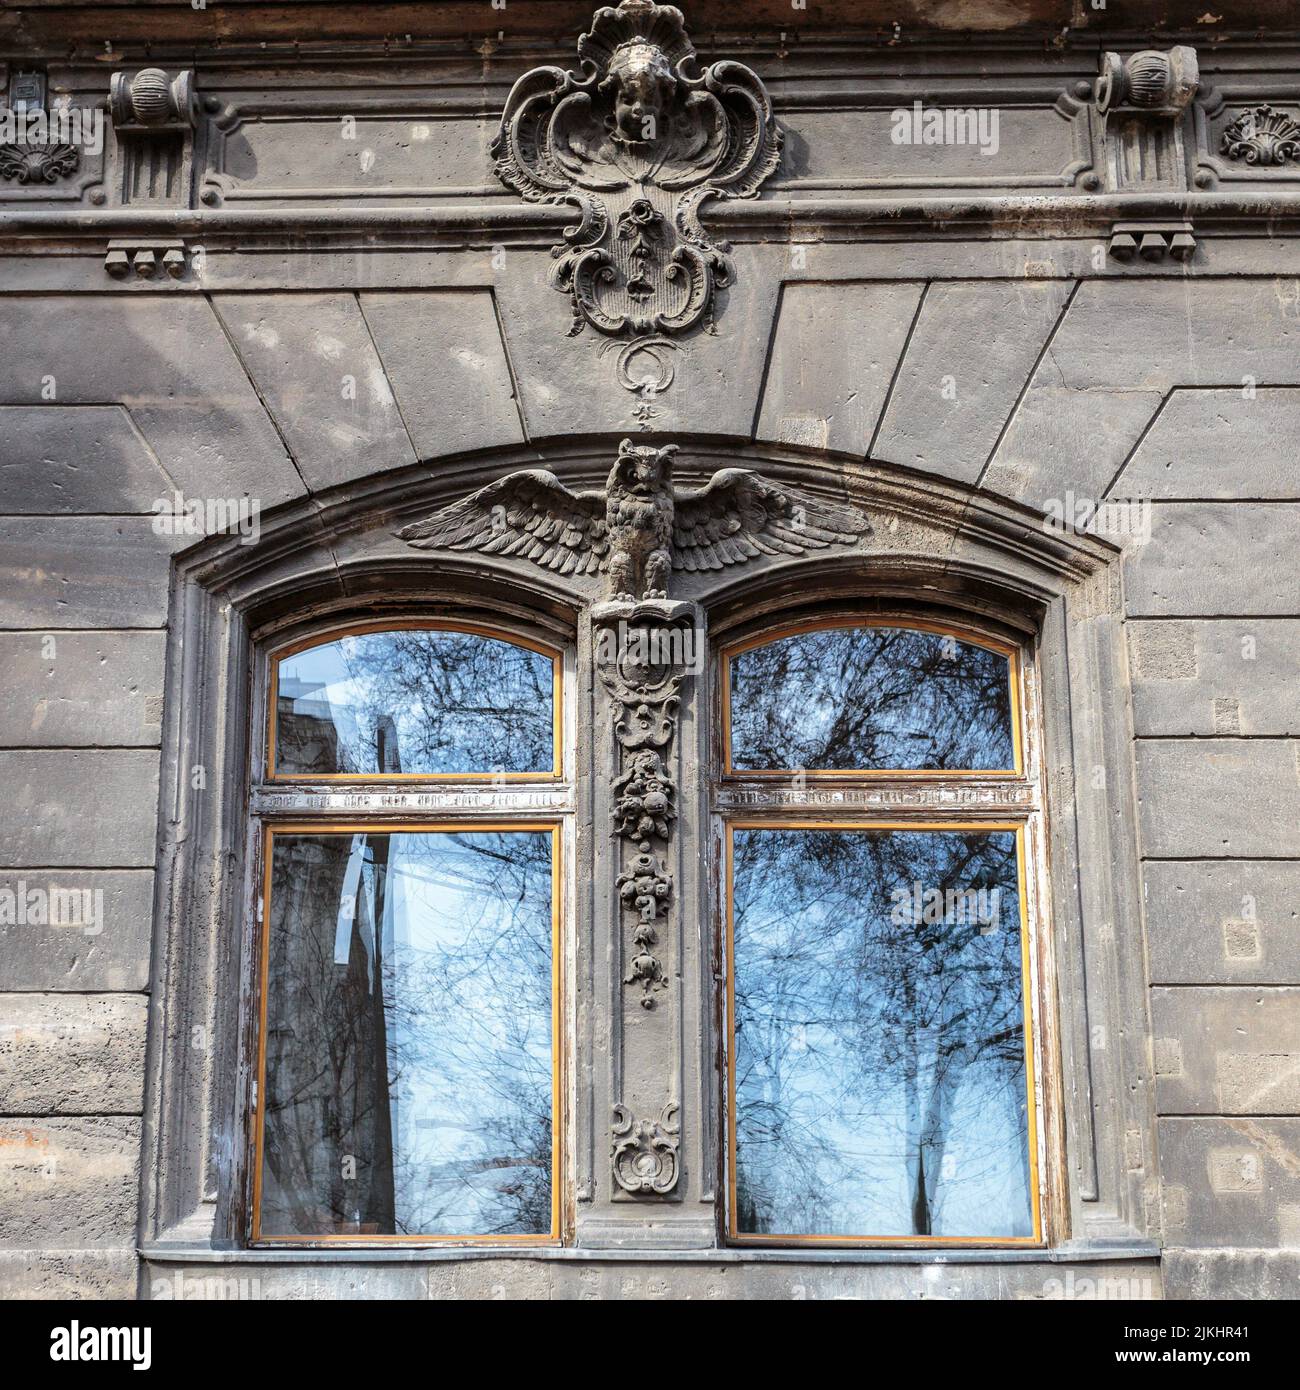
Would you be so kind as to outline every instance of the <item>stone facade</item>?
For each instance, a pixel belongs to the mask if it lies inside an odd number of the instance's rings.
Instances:
[[[1100,13],[1067,34],[1051,0],[982,28],[963,5],[963,43],[923,15],[899,43],[882,6],[825,6],[818,17],[760,4],[743,32],[713,3],[685,16],[700,53],[690,81],[656,88],[657,158],[628,170],[618,78],[562,117],[559,97],[589,78],[575,44],[598,29],[589,7],[518,0],[472,39],[419,6],[389,35],[304,4],[229,21],[122,7],[110,67],[88,6],[57,45],[38,8],[0,24],[8,105],[101,118],[102,141],[6,137],[0,152],[0,611],[0,901],[0,1287],[8,1297],[173,1296],[179,1280],[265,1297],[1293,1297],[1300,1289],[1300,577],[1300,250],[1300,42],[1266,6],[1226,4],[1211,46],[1191,9],[1152,43]],[[1025,809],[1042,835],[1049,1238],[1043,1250],[753,1249],[721,1240],[713,749],[708,680],[675,692],[673,913],[651,947],[673,985],[656,1009],[617,1009],[630,918],[616,906],[634,851],[609,837],[611,782],[630,750],[610,732],[631,695],[589,662],[605,581],[469,551],[424,553],[395,534],[507,474],[545,466],[569,489],[601,487],[624,441],[675,454],[678,482],[697,488],[719,468],[748,467],[822,518],[831,540],[721,571],[677,576],[658,621],[689,615],[717,641],[755,610],[816,601],[934,605],[1020,631],[1035,653],[1042,764]],[[543,626],[574,652],[572,790],[551,803],[590,878],[570,886],[568,1242],[548,1250],[245,1248],[253,857],[247,825],[267,644],[333,616],[453,604]],[[672,1171],[643,1191],[619,1178],[617,1141],[644,1124],[671,1138]],[[33,889],[98,904],[96,918],[54,925],[19,907]],[[161,524],[178,494],[235,524],[208,536]],[[847,546],[846,514],[870,519],[870,544]],[[582,58],[610,78],[610,48],[591,42]]]

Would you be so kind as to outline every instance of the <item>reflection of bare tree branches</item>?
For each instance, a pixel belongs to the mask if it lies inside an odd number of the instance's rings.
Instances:
[[[262,1229],[269,1233],[487,1234],[547,1231],[551,1212],[551,914],[549,833],[467,833],[276,837],[272,879],[266,1126]]]
[[[909,628],[818,628],[747,650],[733,659],[731,669],[733,762],[738,767],[759,769],[954,768],[1005,768],[1011,766],[1010,699],[1007,657],[936,633]]]
[[[553,670],[550,658],[504,640],[448,630],[411,628],[359,634],[286,658],[280,667],[281,695],[277,725],[280,770],[301,774],[345,772],[441,772],[529,771],[550,769],[553,756]],[[323,681],[336,692],[329,707],[322,697],[284,695],[285,689],[314,691]],[[346,692],[347,704],[337,704],[339,690]]]
[[[738,1195],[743,1230],[890,1234],[999,1233],[1028,1219],[1027,1133],[1017,872],[1014,835],[1004,832],[845,832],[762,830],[736,833],[734,909],[736,962]],[[891,892],[917,883],[943,891],[998,890],[1003,907],[997,931],[982,935],[977,924],[949,913],[937,920],[899,921]],[[892,1220],[898,1229],[863,1232],[853,1221]]]

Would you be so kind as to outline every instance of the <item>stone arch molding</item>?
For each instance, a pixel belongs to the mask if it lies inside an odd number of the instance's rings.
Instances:
[[[1046,914],[1053,983],[1040,1024],[1050,1042],[1048,1183],[1056,1243],[1112,1256],[1151,1256],[1147,1202],[1154,1187],[1143,951],[1138,905],[1129,716],[1124,699],[1118,552],[1097,538],[1050,530],[1021,506],[901,468],[791,448],[645,435],[479,453],[368,479],[332,500],[290,504],[265,518],[257,545],[213,537],[176,559],[170,625],[149,1073],[146,1255],[202,1260],[242,1243],[249,1099],[252,860],[246,824],[253,731],[259,726],[265,645],[353,616],[454,609],[545,631],[571,654],[573,818],[592,859],[570,887],[569,1099],[573,1118],[563,1174],[580,1245],[714,1247],[719,1107],[715,1057],[708,810],[703,785],[711,754],[711,668],[654,670],[600,654],[601,633],[621,624],[692,628],[710,642],[752,616],[827,600],[936,608],[1018,632],[1037,658],[1033,694],[1042,718]]]

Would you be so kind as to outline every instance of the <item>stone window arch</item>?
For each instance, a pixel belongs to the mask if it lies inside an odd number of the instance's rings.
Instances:
[[[247,944],[257,882],[244,821],[250,734],[264,714],[259,652],[347,623],[402,617],[510,627],[564,651],[572,766],[571,835],[566,990],[562,1241],[581,1250],[695,1248],[727,1262],[755,1257],[728,1239],[722,854],[717,796],[722,765],[719,654],[760,631],[836,618],[926,624],[988,639],[1021,653],[1022,702],[1035,724],[1022,774],[1038,778],[1039,869],[1029,875],[1043,929],[1038,968],[1050,977],[1035,1028],[1042,1221],[1024,1249],[985,1239],[962,1246],[962,1259],[1047,1265],[1068,1247],[1084,1259],[1141,1261],[1153,1257],[1146,1203],[1152,1173],[1142,939],[1136,901],[1131,788],[1114,784],[1129,764],[1126,706],[1107,693],[1123,688],[1116,552],[1096,538],[1043,528],[1016,507],[959,486],[800,450],[682,441],[677,476],[703,483],[720,468],[743,468],[820,506],[857,508],[871,523],[863,544],[785,551],[673,575],[671,597],[651,614],[610,606],[598,573],[572,575],[513,554],[413,549],[396,533],[537,460],[536,451],[504,451],[451,464],[436,477],[376,478],[338,502],[269,519],[256,553],[227,541],[207,542],[178,561],[166,735],[179,754],[168,774],[157,934],[161,984],[153,1003],[151,1217],[144,1244],[149,1259],[260,1261],[247,1244],[246,1148],[253,1030],[243,1003],[252,963]],[[690,629],[698,642],[665,690],[601,645],[619,622]],[[543,463],[572,490],[601,482],[618,446],[595,440],[546,450]],[[873,781],[870,796],[916,797],[899,816],[916,815],[953,783],[915,778],[892,790]],[[639,775],[668,786],[667,835],[644,821]],[[913,1258],[873,1240],[844,1259]],[[193,792],[193,767],[203,766],[211,795]],[[797,1262],[809,1253],[779,1246],[768,1255]],[[673,735],[659,744],[653,735],[667,714]],[[323,805],[357,793],[322,788]],[[659,750],[653,769],[633,755]]]

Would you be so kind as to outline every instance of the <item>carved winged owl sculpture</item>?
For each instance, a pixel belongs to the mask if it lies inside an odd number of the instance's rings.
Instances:
[[[865,518],[852,509],[802,497],[744,468],[718,470],[704,488],[674,491],[671,473],[677,446],[643,447],[624,439],[604,490],[571,491],[552,473],[541,468],[514,472],[395,534],[416,548],[466,550],[521,556],[562,575],[606,572],[610,596],[624,600],[666,598],[671,569],[706,572],[766,555],[799,554],[836,543],[852,545],[871,530]]]

